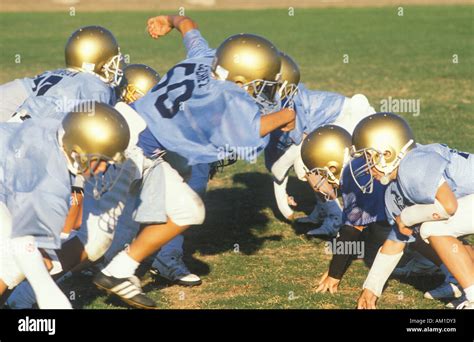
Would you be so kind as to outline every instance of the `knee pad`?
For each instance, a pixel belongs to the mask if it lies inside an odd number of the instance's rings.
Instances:
[[[300,181],[307,181],[306,176],[306,171],[301,156],[299,155],[296,159],[294,163],[294,169],[297,176]]]
[[[204,222],[205,218],[205,207],[203,202],[199,196],[195,193],[191,195],[192,199],[190,206],[188,207],[189,213],[189,221],[188,225],[200,225]]]
[[[78,231],[76,235],[84,246],[84,249],[87,254],[89,260],[92,262],[96,261],[102,257],[110,246],[112,242],[114,234],[114,230],[102,230],[98,224],[92,224],[88,221],[87,227],[84,226]]]
[[[164,162],[162,165],[166,184],[166,194],[165,203],[167,216],[175,223],[180,226],[199,225],[203,223],[205,218],[205,207],[203,202],[199,195],[194,191],[193,191],[189,185],[184,182],[182,178],[168,163]]]
[[[33,236],[25,236],[12,239],[1,239],[0,242],[1,246],[0,251],[1,251],[0,266],[0,279],[7,285],[9,289],[13,289],[15,287],[25,279],[25,275],[20,266],[18,265],[17,260],[25,259],[28,254],[39,254],[39,252],[36,246],[35,240]],[[40,255],[37,257],[41,258]]]
[[[365,95],[361,94],[355,94],[351,99],[351,107],[352,113],[356,115],[360,115],[364,117],[368,115],[373,114],[375,113],[375,109],[370,105],[369,101]]]
[[[419,232],[420,232],[420,236],[424,241],[428,242],[428,238],[434,235],[435,236],[442,236],[444,235],[448,236],[452,236],[452,233],[446,228],[448,228],[446,224],[445,225],[443,221],[434,221],[430,222],[425,222],[421,224]]]

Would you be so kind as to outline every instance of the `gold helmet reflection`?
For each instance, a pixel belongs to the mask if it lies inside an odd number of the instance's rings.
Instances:
[[[392,113],[376,113],[365,118],[358,123],[354,130],[352,141],[351,156],[356,157],[364,156],[367,163],[363,165],[363,169],[352,171],[357,184],[357,177],[363,172],[367,173],[373,166],[385,175],[381,180],[381,184],[387,184],[389,180],[388,177],[398,166],[401,160],[409,150],[415,147],[415,140],[413,132],[407,122],[401,117]],[[365,185],[358,184],[362,191],[367,192],[371,192],[371,184]],[[374,179],[371,175],[371,183]]]
[[[86,26],[75,31],[69,38],[66,44],[65,51],[65,61],[67,67],[81,71],[93,73],[99,76],[104,82],[109,83],[115,86],[119,84],[122,76],[122,71],[119,66],[122,58],[118,44],[113,34],[108,30],[100,26]]]
[[[129,143],[130,135],[128,124],[120,113],[110,105],[96,102],[90,102],[90,108],[80,108],[75,109],[66,115],[62,122],[62,126],[63,132],[61,137],[62,147],[65,152],[69,162],[70,170],[74,173],[79,174],[83,173],[90,168],[90,163],[95,160],[104,160],[111,164],[120,163],[124,161],[124,152]]]
[[[122,101],[126,103],[131,103],[142,97],[158,83],[160,79],[160,75],[152,68],[143,64],[129,64],[123,68],[124,77],[118,89],[118,93]]]
[[[279,88],[279,95],[281,100],[285,102],[291,102],[298,89],[298,85],[300,81],[300,70],[296,62],[288,55],[280,51],[281,63],[281,72],[280,70],[281,78],[281,84]]]
[[[258,103],[265,104],[274,104],[276,91],[280,77],[281,60],[278,51],[272,43],[266,39],[260,36],[251,34],[237,34],[226,39],[218,48],[212,66],[212,71],[217,79],[234,82],[244,87],[249,94],[256,99]]]
[[[329,183],[339,185],[339,181],[343,167],[349,156],[349,149],[351,145],[351,135],[344,129],[338,126],[332,125],[327,125],[318,128],[312,132],[304,139],[301,150],[301,157],[307,171],[321,176],[326,179]]]

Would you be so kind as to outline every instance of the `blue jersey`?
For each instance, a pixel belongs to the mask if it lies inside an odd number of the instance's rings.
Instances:
[[[204,57],[214,57],[216,50],[209,47],[208,43],[201,35],[199,30],[194,29],[187,32],[183,38],[183,42],[187,53],[187,58]]]
[[[271,170],[272,165],[277,161],[292,144],[298,145],[302,142],[303,134],[307,134],[324,125],[334,123],[341,113],[343,104],[346,97],[340,94],[336,93],[321,91],[314,91],[308,90],[302,83],[298,87],[298,91],[294,98],[294,108],[296,112],[296,118],[295,129],[288,132],[283,132],[280,130],[276,130],[271,133],[270,141],[265,151],[265,163],[268,170]]]
[[[301,143],[303,133],[309,134],[317,128],[329,124],[334,123],[342,111],[343,104],[346,99],[345,96],[337,93],[322,91],[314,91],[307,89],[301,82],[298,87],[298,91],[294,98],[294,107],[297,114],[297,122],[295,130],[288,132],[291,139],[297,144]]]
[[[59,145],[57,134],[61,121],[52,119],[38,120],[28,120],[23,124],[16,124],[8,123],[0,124],[0,170],[0,201],[5,203],[13,218],[12,238],[30,235],[34,237],[40,248],[47,248],[56,249],[60,248],[60,236],[68,211],[72,180],[68,170],[66,158]]]
[[[397,180],[401,191],[408,201],[414,204],[429,204],[434,203],[437,190],[442,181],[445,180],[457,198],[463,197],[474,193],[474,158],[472,154],[454,150],[444,145],[439,144],[419,145],[409,152],[401,161],[398,170]]]
[[[232,159],[236,157],[253,161],[257,153],[264,149],[268,141],[268,137],[260,138],[260,110],[254,99],[244,90],[234,83],[214,79],[211,75],[211,67],[214,55],[203,38],[194,31],[194,40],[185,38],[185,43],[188,47],[189,58],[174,66],[148,94],[133,103],[132,107],[143,117],[147,124],[147,129],[140,135],[138,145],[143,148],[146,155],[153,155],[155,151],[162,148],[175,152],[188,159],[190,165],[215,162],[222,159]]]
[[[341,181],[341,189],[343,201],[343,223],[347,225],[356,226],[365,226],[371,223],[386,221],[387,217],[385,211],[384,194],[387,186],[382,185],[379,181],[374,181],[374,186],[372,194],[365,193],[365,195],[356,184],[351,174],[349,164],[343,170]],[[358,168],[366,161],[362,156],[351,161],[354,170]],[[365,177],[369,177],[368,173]]]
[[[23,84],[29,95],[23,104],[19,107],[17,111],[25,110],[26,114],[33,118],[41,118],[47,116],[56,115],[60,116],[68,112],[82,101],[95,101],[115,105],[116,97],[112,87],[99,79],[99,77],[90,73],[80,72],[68,69],[60,69],[52,71],[47,71],[33,78],[26,78],[22,79]]]

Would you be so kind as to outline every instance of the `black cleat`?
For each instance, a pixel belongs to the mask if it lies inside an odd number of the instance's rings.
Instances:
[[[145,295],[141,288],[140,281],[135,275],[128,278],[116,278],[112,276],[107,276],[102,272],[98,272],[92,282],[99,288],[106,291],[107,293],[115,295],[128,304],[133,307],[143,309],[157,309],[157,305],[155,301]]]

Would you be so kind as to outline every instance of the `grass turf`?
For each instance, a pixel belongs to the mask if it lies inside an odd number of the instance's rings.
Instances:
[[[396,7],[345,9],[296,9],[295,16],[289,16],[286,10],[186,12],[198,22],[205,37],[214,47],[227,36],[240,32],[251,32],[266,36],[300,63],[302,80],[309,88],[335,91],[350,96],[356,93],[364,93],[378,111],[381,101],[388,98],[421,100],[421,114],[401,113],[413,127],[418,141],[423,143],[442,142],[461,150],[474,151],[473,86],[474,39],[472,21],[474,7],[465,6],[421,7],[406,6],[403,16],[398,16]],[[168,285],[148,279],[145,290],[165,308],[353,308],[367,271],[362,261],[354,262],[340,285],[340,291],[334,295],[314,293],[317,281],[328,265],[331,256],[324,252],[324,241],[307,239],[295,228],[279,219],[275,212],[271,180],[260,158],[257,164],[237,163],[211,181],[206,201],[207,217],[205,224],[186,233],[185,251],[188,266],[203,278],[203,286],[191,289]],[[107,27],[115,33],[124,54],[129,55],[131,63],[147,63],[162,73],[184,57],[184,50],[177,32],[157,41],[150,40],[145,31],[146,18],[156,13],[119,12],[115,13],[76,13],[75,17],[66,13],[0,13],[0,83],[63,66],[64,44],[69,34],[79,26],[97,24]],[[442,303],[423,299],[422,291],[432,287],[441,279],[422,278],[415,280],[390,280],[380,304],[380,308],[443,308]],[[96,291],[87,277],[80,275],[65,284],[77,308],[122,308],[122,304]],[[288,189],[301,204],[300,210],[310,209],[312,195],[306,187],[292,178]],[[343,63],[344,54],[349,56],[349,63]],[[457,55],[459,63],[453,63],[453,55]],[[14,63],[18,54],[22,63]]]

